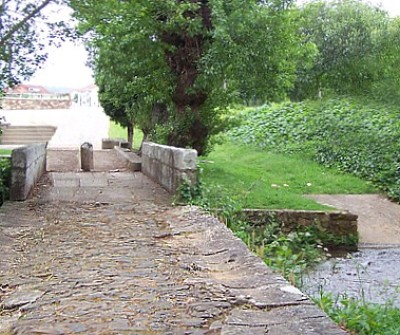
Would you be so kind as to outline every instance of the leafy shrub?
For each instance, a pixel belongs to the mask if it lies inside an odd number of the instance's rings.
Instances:
[[[283,224],[276,219],[272,217],[262,226],[255,226],[249,223],[235,220],[229,226],[234,233],[246,243],[249,248],[261,258],[272,269],[280,273],[294,285],[300,285],[303,274],[306,270],[324,260],[328,249],[324,247],[325,243],[324,237],[327,236],[323,231],[319,230],[317,226],[307,227],[298,226],[297,229],[287,234],[282,230]]]
[[[8,198],[10,181],[11,177],[11,167],[10,160],[5,158],[1,159],[0,157],[0,205]]]
[[[260,147],[276,151],[293,151],[303,149],[305,142],[309,136],[306,128],[309,112],[304,104],[300,103],[286,103],[282,104],[274,104],[252,109],[248,109],[237,116],[241,122],[240,126],[233,129],[228,133],[234,138],[239,139],[246,144],[255,144]],[[304,144],[298,148],[299,141]]]
[[[400,309],[389,301],[383,305],[371,303],[364,300],[357,300],[353,298],[342,295],[334,297],[330,294],[321,293],[320,297],[314,300],[331,318],[343,328],[361,335],[389,335],[400,334]]]
[[[354,174],[372,182],[396,201],[400,201],[400,111],[394,107],[386,105],[379,105],[348,98],[323,100],[319,102],[285,103],[277,105],[270,105],[248,111],[239,115],[243,123],[238,127],[229,133],[232,138],[239,141],[256,145],[271,151],[286,152],[298,151],[309,154],[321,164]]]

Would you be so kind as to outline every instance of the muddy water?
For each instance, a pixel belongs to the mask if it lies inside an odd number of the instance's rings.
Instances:
[[[334,295],[342,294],[359,299],[365,298],[368,302],[383,303],[387,301],[392,301],[400,308],[400,246],[377,246],[368,245],[362,247],[359,251],[339,257],[330,259],[311,271],[305,276],[302,290],[311,296],[319,297],[321,290],[324,292],[330,292]]]

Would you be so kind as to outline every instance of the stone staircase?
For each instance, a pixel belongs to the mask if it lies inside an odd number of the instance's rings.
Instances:
[[[2,133],[0,136],[0,145],[21,145],[37,143],[45,143],[49,141],[53,136],[57,128],[53,126],[6,126],[2,128]]]

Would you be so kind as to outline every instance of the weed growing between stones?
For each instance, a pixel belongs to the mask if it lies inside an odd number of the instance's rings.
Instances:
[[[229,228],[239,237],[244,241],[251,250],[264,260],[265,263],[272,269],[280,273],[293,285],[300,286],[303,274],[306,270],[322,261],[328,256],[328,249],[324,247],[324,243],[318,233],[318,230],[313,227],[300,227],[295,231],[288,233],[283,232],[281,223],[272,218],[268,223],[261,227],[255,227],[248,223],[238,222],[229,225]]]
[[[320,308],[324,311],[337,323],[344,329],[353,333],[351,334],[368,335],[391,335],[400,334],[400,309],[394,306],[393,302],[389,301],[382,305],[366,301],[365,299],[357,300],[344,294],[334,297],[330,294],[321,291],[319,298],[313,299]]]

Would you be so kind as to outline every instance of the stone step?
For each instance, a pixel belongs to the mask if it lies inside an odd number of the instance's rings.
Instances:
[[[51,139],[55,132],[57,128],[52,126],[8,126],[2,128],[2,132],[3,132],[0,136],[0,143],[4,145],[21,144],[43,143],[47,142]]]
[[[127,162],[128,168],[132,171],[136,172],[142,170],[142,162],[141,157],[134,153],[128,149],[120,148],[122,147],[115,146],[114,149],[118,154],[121,157]]]
[[[51,126],[36,125],[38,126],[8,126],[2,127],[3,131],[7,131],[26,130],[37,130],[41,131],[42,130],[54,131],[58,128],[57,127]]]
[[[13,138],[19,139],[30,138],[34,137],[35,138],[47,138],[53,136],[54,133],[44,132],[40,132],[36,133],[32,132],[25,132],[27,133],[22,132],[20,133],[15,133],[13,134],[7,133],[1,136],[2,139]]]

